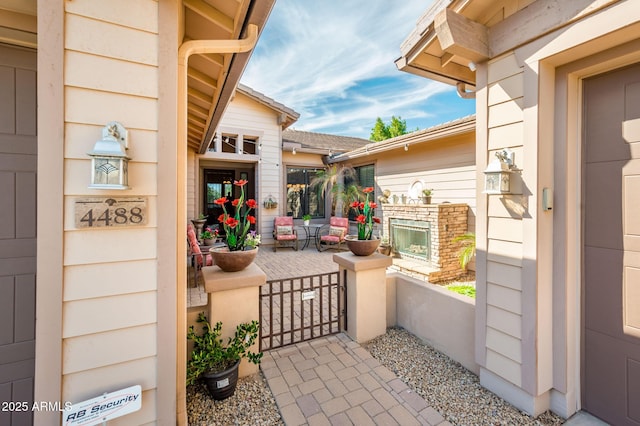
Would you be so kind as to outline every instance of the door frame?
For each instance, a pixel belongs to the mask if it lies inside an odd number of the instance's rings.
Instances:
[[[584,304],[583,299],[584,278],[583,274],[584,210],[582,206],[583,179],[583,147],[582,118],[583,110],[582,81],[586,78],[627,66],[640,61],[640,39],[596,54],[576,60],[553,69],[555,75],[552,81],[555,106],[554,129],[554,181],[556,201],[554,208],[554,259],[565,259],[564,266],[555,261],[553,268],[554,294],[553,325],[554,355],[562,354],[566,363],[554,361],[554,388],[564,392],[563,407],[570,415],[582,408],[582,380],[584,376],[583,345]]]

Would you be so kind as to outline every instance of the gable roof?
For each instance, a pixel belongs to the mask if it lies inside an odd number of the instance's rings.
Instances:
[[[243,84],[238,84],[237,91],[254,100],[272,109],[280,114],[278,121],[278,124],[283,126],[283,129],[285,129],[294,123],[299,118],[300,114],[281,103]]]
[[[334,135],[302,131],[291,129],[286,129],[282,134],[283,148],[289,147],[292,148],[294,147],[301,152],[329,153],[329,151],[336,153],[347,152],[362,147],[371,141],[360,138]]]

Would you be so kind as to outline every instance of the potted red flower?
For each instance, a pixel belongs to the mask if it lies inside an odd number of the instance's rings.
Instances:
[[[260,235],[250,229],[256,222],[256,217],[250,213],[257,208],[257,203],[255,199],[245,199],[244,187],[249,182],[246,180],[234,181],[234,184],[240,188],[240,197],[232,200],[231,204],[236,208],[234,214],[230,214],[226,209],[227,197],[222,197],[214,201],[214,203],[221,206],[225,212],[217,218],[224,228],[225,232],[225,243],[226,247],[223,249],[211,249],[210,251],[214,259],[214,263],[223,270],[229,272],[233,272],[241,270],[247,267],[253,260],[257,252],[257,247],[260,243]],[[246,259],[245,261],[233,260],[238,258]],[[238,253],[235,257],[232,253]]]
[[[379,238],[373,237],[373,230],[375,225],[381,223],[380,219],[373,215],[378,204],[369,200],[369,194],[374,192],[374,187],[367,187],[362,191],[365,195],[365,201],[354,200],[350,206],[355,212],[358,232],[357,236],[346,236],[347,245],[354,254],[362,256],[366,256],[375,252],[380,242]]]

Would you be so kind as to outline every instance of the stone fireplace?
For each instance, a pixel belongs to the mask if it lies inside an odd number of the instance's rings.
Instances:
[[[422,261],[438,270],[429,274],[429,281],[434,282],[450,280],[457,278],[465,272],[460,268],[458,257],[459,246],[451,241],[455,238],[468,232],[468,204],[457,204],[444,203],[440,204],[381,204],[383,215],[383,234],[389,237],[394,256]]]

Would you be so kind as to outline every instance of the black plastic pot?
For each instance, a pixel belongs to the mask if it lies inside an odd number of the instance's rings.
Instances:
[[[207,372],[202,376],[211,397],[216,400],[223,400],[233,395],[235,391],[238,378],[238,368],[240,363],[239,359],[234,365],[225,370],[218,372]]]

